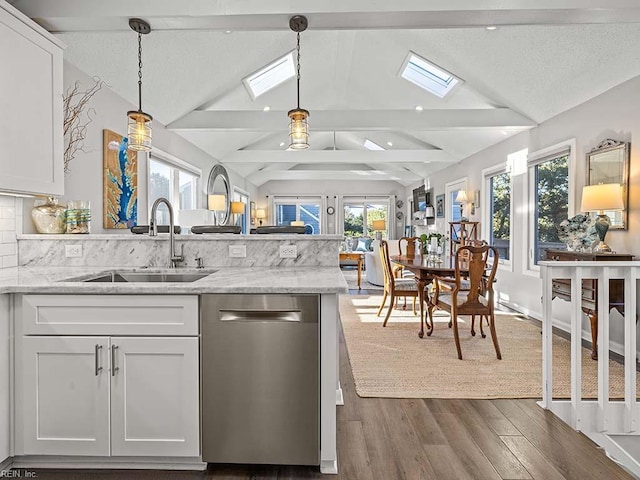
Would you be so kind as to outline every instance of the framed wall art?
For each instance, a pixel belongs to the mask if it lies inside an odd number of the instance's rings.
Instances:
[[[129,229],[137,224],[138,177],[137,158],[137,151],[127,150],[127,142],[123,140],[123,136],[112,131],[103,129],[103,228],[108,229]]]
[[[435,207],[436,211],[436,218],[444,218],[445,214],[445,196],[444,194],[440,194],[435,197],[436,199],[436,203]]]

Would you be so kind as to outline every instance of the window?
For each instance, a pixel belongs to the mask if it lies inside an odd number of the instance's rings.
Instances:
[[[363,146],[368,149],[371,150],[378,151],[382,151],[386,150],[385,148],[368,139],[365,139]]]
[[[312,234],[321,234],[321,208],[323,204],[321,197],[309,197],[305,198],[299,197],[290,198],[282,197],[276,197],[274,200],[275,221],[276,225],[291,225],[291,222],[298,221],[303,222],[305,226],[310,226]]]
[[[409,81],[440,98],[444,98],[453,88],[462,83],[462,80],[441,68],[410,51],[408,56],[403,64],[400,75],[403,78]]]
[[[484,230],[482,238],[486,238],[489,243],[497,248],[499,255],[499,262],[503,265],[511,265],[512,240],[512,179],[510,169],[507,163],[495,167],[483,170],[486,208],[483,223]]]
[[[373,229],[373,221],[378,220],[386,220],[387,231],[382,232],[382,238],[388,238],[387,234],[389,226],[388,214],[389,210],[389,197],[370,198],[354,197],[343,197],[343,213],[344,217],[343,228],[344,235],[349,236],[363,236],[372,237],[376,235]]]
[[[565,143],[531,154],[528,160],[530,214],[529,223],[529,255],[528,270],[532,271],[539,270],[538,263],[543,256],[546,249],[553,248],[561,248],[565,246],[558,238],[557,226],[564,220],[568,218],[573,209],[570,200],[573,196],[570,174],[575,150],[575,141]]]
[[[198,208],[198,198],[199,186],[201,172],[196,168],[166,154],[161,154],[155,149],[150,157],[148,165],[148,194],[149,212],[156,199],[163,197],[169,200],[175,213],[179,210],[192,210]],[[158,208],[158,213],[157,217],[159,224],[169,224],[168,208],[162,203]]]
[[[293,58],[293,51],[292,51],[262,68],[256,72],[243,79],[243,83],[248,90],[252,97],[254,99],[279,85],[289,79],[295,77],[295,68]]]

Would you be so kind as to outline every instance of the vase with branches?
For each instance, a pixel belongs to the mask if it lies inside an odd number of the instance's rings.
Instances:
[[[95,114],[95,110],[87,107],[91,99],[106,83],[98,77],[93,77],[94,84],[90,87],[84,90],[81,89],[79,81],[76,81],[73,86],[69,87],[63,96],[63,105],[64,115],[63,128],[65,143],[63,155],[64,163],[64,173],[70,172],[70,163],[75,157],[78,151],[84,152],[84,142],[89,124],[93,121],[92,114]]]

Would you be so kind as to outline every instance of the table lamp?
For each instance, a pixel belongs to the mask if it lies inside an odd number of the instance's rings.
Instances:
[[[291,221],[290,224],[292,226],[304,226],[304,222],[302,221]]]
[[[624,205],[622,195],[622,189],[620,184],[597,184],[583,187],[582,198],[581,211],[586,212],[592,212],[597,211],[598,215],[595,221],[595,228],[600,240],[595,252],[611,252],[611,248],[604,241],[605,237],[610,225],[610,219],[603,211],[624,210]]]
[[[209,194],[208,197],[208,209],[214,211],[214,221],[216,225],[221,223],[218,217],[218,213],[226,211],[226,196],[219,194]]]
[[[259,221],[259,225],[262,226],[262,222],[266,217],[266,213],[265,209],[261,208],[258,208],[256,211],[256,219],[260,220]]]
[[[383,239],[382,238],[382,232],[386,230],[386,221],[382,219],[383,220],[373,220],[372,225],[372,229],[375,231],[376,239],[378,242]]]
[[[460,211],[461,221],[465,221],[468,220],[464,217],[463,212],[464,208],[464,204],[468,202],[468,199],[465,190],[459,190],[455,199],[455,203],[456,202],[460,203]]]
[[[232,202],[231,203],[231,212],[234,216],[234,225],[237,225],[238,221],[238,215],[243,214],[245,210],[245,202],[234,201]]]

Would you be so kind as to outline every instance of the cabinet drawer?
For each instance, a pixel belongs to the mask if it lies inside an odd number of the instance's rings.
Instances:
[[[27,335],[165,335],[197,335],[199,315],[198,296],[160,295],[18,295],[16,305],[18,317],[22,319],[22,334]]]

